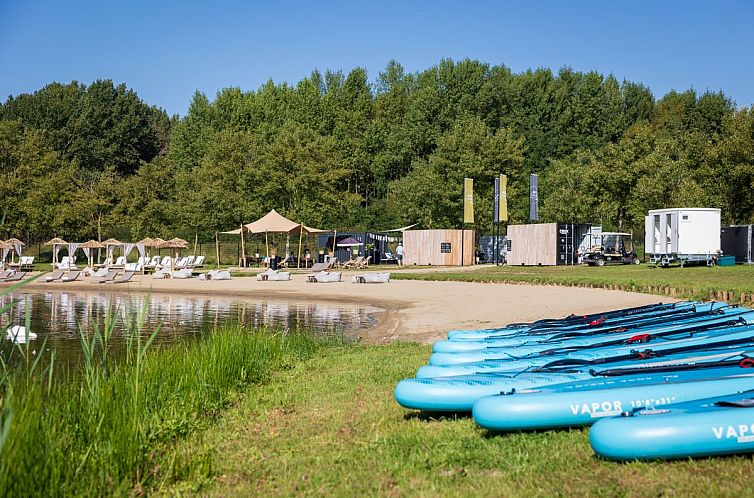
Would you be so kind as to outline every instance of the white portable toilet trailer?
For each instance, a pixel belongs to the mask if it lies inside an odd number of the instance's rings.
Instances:
[[[720,232],[721,224],[720,209],[706,208],[670,208],[649,211],[645,219],[645,252],[650,258],[650,262],[658,265],[667,266],[674,263],[678,263],[682,266],[689,262],[704,262],[709,266],[714,265],[721,252],[721,241]]]

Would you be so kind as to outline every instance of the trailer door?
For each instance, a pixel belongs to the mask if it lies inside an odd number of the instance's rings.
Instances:
[[[679,236],[678,211],[667,214],[668,245],[667,249],[669,254],[678,254],[678,248]]]
[[[645,239],[644,241],[645,253],[650,254],[655,254],[654,227],[653,216],[648,214],[645,218]]]

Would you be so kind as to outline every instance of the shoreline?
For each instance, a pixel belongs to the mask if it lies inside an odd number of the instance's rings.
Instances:
[[[85,280],[63,283],[48,283],[35,281],[25,285],[22,289],[52,291],[62,291],[179,294],[212,297],[220,293],[225,297],[261,299],[265,298],[350,303],[380,308],[375,313],[377,325],[361,337],[369,343],[379,343],[406,340],[428,343],[444,337],[450,329],[495,327],[513,322],[530,321],[542,318],[591,313],[618,308],[635,306],[673,300],[660,296],[615,290],[545,285],[443,281],[397,280],[384,284],[350,284],[350,273],[344,272],[343,282],[318,284],[305,281],[305,274],[293,274],[290,282],[261,282],[251,277],[240,277],[224,281],[203,281],[196,279],[154,279],[149,275],[136,275],[130,283],[113,285],[92,283]]]

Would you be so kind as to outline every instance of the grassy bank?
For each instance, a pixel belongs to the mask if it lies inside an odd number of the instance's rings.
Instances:
[[[202,454],[176,453],[173,448],[177,441],[206,428],[243,393],[264,383],[273,372],[290,368],[298,362],[317,354],[330,343],[302,334],[274,334],[263,330],[251,331],[235,327],[217,331],[202,341],[173,346],[168,350],[149,352],[146,344],[135,338],[129,358],[116,364],[107,361],[107,331],[81,342],[91,362],[75,378],[62,381],[40,372],[29,375],[28,364],[4,379],[0,396],[0,496],[100,496],[138,494],[163,486],[177,479],[200,479],[211,471],[211,461]]]
[[[750,457],[733,457],[690,461],[618,464],[596,459],[588,444],[586,429],[491,435],[476,427],[470,418],[423,418],[396,405],[391,394],[397,380],[411,375],[429,357],[429,346],[397,343],[387,346],[359,346],[333,350],[296,365],[293,369],[276,374],[267,386],[251,392],[210,429],[177,445],[176,451],[179,458],[203,454],[214,470],[209,477],[187,479],[162,489],[165,494],[199,492],[211,495],[314,496],[575,496],[742,495],[753,491],[754,463]]]
[[[432,272],[426,273],[396,272],[390,276],[395,279],[426,280],[443,280],[481,282],[519,283],[603,288],[639,292],[691,299],[718,300],[754,304],[754,265],[741,265],[733,267],[718,267],[658,268],[647,265],[627,266],[590,267],[586,266],[515,267],[484,267],[477,270],[460,272]]]

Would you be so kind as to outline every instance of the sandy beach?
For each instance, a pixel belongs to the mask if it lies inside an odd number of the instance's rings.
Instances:
[[[261,282],[249,277],[242,277],[227,281],[204,281],[196,279],[155,279],[150,276],[135,276],[131,283],[114,285],[96,284],[85,279],[67,283],[45,283],[38,281],[28,284],[26,288],[62,291],[67,289],[79,291],[94,290],[99,291],[171,293],[245,298],[282,298],[295,300],[348,302],[369,305],[382,309],[378,316],[378,324],[364,339],[374,342],[383,342],[400,339],[430,342],[444,336],[449,329],[480,328],[548,317],[559,317],[574,313],[589,313],[618,308],[668,301],[667,297],[608,290],[570,287],[457,282],[394,280],[386,284],[351,284],[349,274],[343,274],[343,283],[308,283],[304,274],[294,274],[290,282]]]

